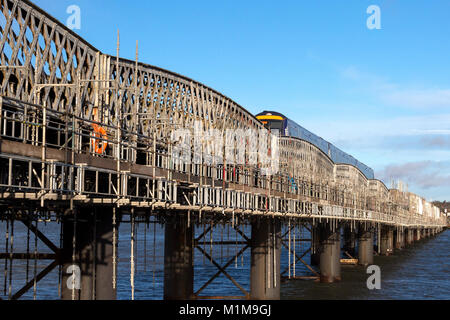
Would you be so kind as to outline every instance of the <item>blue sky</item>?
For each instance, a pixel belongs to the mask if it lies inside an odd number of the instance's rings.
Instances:
[[[283,113],[303,126],[335,144],[374,169],[377,177],[388,185],[391,177],[404,179],[409,185],[409,190],[433,200],[450,200],[450,40],[450,0],[418,1],[399,0],[295,1],[179,1],[33,0],[36,4],[64,23],[69,16],[65,9],[70,5],[78,5],[81,9],[81,30],[74,30],[101,51],[115,55],[117,28],[121,34],[121,56],[132,60],[135,56],[135,40],[139,41],[139,57],[140,61],[171,70],[199,81],[225,94],[255,114],[264,109],[272,109]],[[369,30],[366,25],[368,5],[379,5],[381,12],[381,30]]]

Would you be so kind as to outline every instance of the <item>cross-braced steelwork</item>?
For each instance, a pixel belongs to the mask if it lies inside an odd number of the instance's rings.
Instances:
[[[54,252],[50,253],[13,253],[12,233],[6,232],[6,252],[0,254],[5,263],[18,259],[49,259],[54,261],[15,294],[10,293],[8,298],[18,298],[56,266],[60,266],[60,292],[63,299],[114,298],[116,293],[118,226],[128,214],[132,225],[131,278],[134,299],[134,224],[152,217],[165,224],[165,298],[196,298],[219,275],[227,277],[241,292],[245,298],[279,298],[280,253],[282,246],[288,250],[288,278],[296,278],[295,265],[300,262],[313,274],[309,277],[329,281],[341,278],[335,260],[341,256],[330,253],[340,249],[340,227],[351,226],[349,235],[358,231],[359,240],[373,246],[373,231],[377,230],[379,251],[390,252],[394,242],[390,234],[396,229],[396,243],[403,243],[405,230],[413,231],[417,238],[421,230],[440,231],[447,224],[438,209],[422,198],[399,188],[390,190],[380,181],[367,179],[359,169],[351,165],[335,163],[315,145],[300,139],[283,136],[279,138],[279,160],[276,173],[269,175],[262,173],[263,160],[253,153],[251,136],[233,137],[230,142],[243,150],[243,162],[180,161],[173,151],[180,142],[172,137],[174,130],[185,129],[192,133],[199,125],[204,132],[213,129],[224,137],[227,130],[268,131],[259,120],[228,97],[196,81],[169,71],[139,62],[119,58],[119,36],[116,57],[104,54],[27,0],[0,0],[0,216],[8,225],[19,219]],[[206,233],[195,239],[191,220],[205,224],[215,223],[218,218],[227,220],[241,236],[242,249],[222,266],[200,244]],[[193,292],[193,248],[197,248],[219,271],[197,291]],[[251,291],[237,283],[225,269],[249,247],[251,251]],[[61,222],[61,244],[57,247],[34,226],[45,217]],[[191,158],[210,151],[211,141],[203,137],[197,145],[192,137]],[[236,216],[252,228],[252,235],[245,235],[234,223]],[[303,259],[307,256],[320,262],[320,273]],[[360,254],[359,261],[364,264],[372,254],[370,249]],[[256,283],[257,275],[271,274],[270,280]],[[309,247],[297,252],[298,242],[311,242]],[[226,154],[230,146],[225,144],[214,152]],[[287,226],[289,240],[281,235],[282,226]],[[174,290],[176,284],[185,288],[181,295]],[[75,279],[75,266],[80,269],[80,279]],[[305,238],[291,234],[296,228]],[[216,245],[228,243],[215,240]]]

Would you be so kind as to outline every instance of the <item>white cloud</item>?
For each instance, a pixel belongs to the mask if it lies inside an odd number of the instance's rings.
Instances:
[[[409,162],[401,164],[392,164],[387,166],[376,175],[386,183],[394,179],[394,180],[399,179],[406,182],[415,187],[426,189],[440,187],[448,187],[450,183],[450,174],[448,174],[450,167],[450,163],[446,162],[430,161],[420,161],[416,162]]]
[[[450,88],[437,88],[415,87],[410,87],[389,81],[389,79],[373,74],[361,71],[356,66],[349,66],[338,71],[341,77],[346,80],[354,81],[357,89],[373,95],[382,103],[395,107],[419,109],[430,108],[443,108],[450,107]]]
[[[381,95],[381,99],[386,103],[405,107],[420,108],[435,108],[450,107],[450,89],[431,89],[415,90],[408,89],[404,90],[399,90],[390,92],[386,92]]]
[[[401,136],[415,136],[431,134],[435,135],[440,134],[445,135],[450,133],[450,113],[446,114],[411,116],[388,117],[364,119],[358,119],[354,118],[350,119],[341,118],[337,121],[330,122],[324,126],[323,119],[319,118],[314,121],[308,120],[308,129],[330,139],[339,140],[362,140],[386,137]]]

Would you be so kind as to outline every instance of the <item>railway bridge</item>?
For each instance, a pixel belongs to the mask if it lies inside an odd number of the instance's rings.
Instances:
[[[447,222],[438,209],[424,199],[399,187],[389,189],[379,180],[369,179],[357,168],[351,165],[335,163],[315,145],[297,138],[273,135],[247,110],[219,92],[187,77],[140,62],[120,58],[118,36],[116,56],[104,54],[38,7],[26,0],[0,0],[0,218],[6,226],[4,251],[0,256],[4,261],[4,292],[9,299],[18,299],[54,269],[59,268],[60,298],[65,299],[115,299],[117,290],[118,238],[120,224],[131,223],[130,283],[134,299],[135,226],[140,223],[159,223],[164,225],[164,299],[190,299],[213,298],[201,294],[219,276],[226,276],[243,294],[228,298],[279,299],[281,282],[286,279],[307,278],[328,282],[341,281],[341,261],[347,256],[362,265],[372,264],[374,254],[389,255],[414,242],[442,231]],[[194,250],[201,252],[217,269],[217,273],[194,291]],[[246,250],[250,250],[249,289],[231,276],[227,269]],[[18,291],[11,290],[13,262],[18,260],[27,262],[27,281]],[[231,244],[243,246],[224,264],[218,263],[207,248]],[[13,235],[16,224],[26,225],[28,232],[27,252],[17,252],[18,240]],[[60,224],[60,244],[56,243],[38,227],[42,221]],[[240,238],[226,241],[213,235],[213,230],[226,224]],[[49,261],[48,267],[28,278],[28,266],[37,260]],[[43,253],[30,249],[30,232],[52,252]],[[181,134],[188,133],[188,157],[180,157]],[[222,143],[206,134],[195,140],[195,128],[220,134]],[[304,265],[310,276],[295,275],[295,263]],[[284,266],[280,257],[285,248],[289,262]],[[308,248],[302,253],[298,250],[299,243],[306,243]],[[251,132],[260,133],[257,146]],[[232,155],[219,161],[214,160],[221,154]],[[268,158],[272,171],[267,173]],[[225,132],[239,133],[228,137]]]

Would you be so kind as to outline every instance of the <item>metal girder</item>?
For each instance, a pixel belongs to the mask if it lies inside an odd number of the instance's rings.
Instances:
[[[156,176],[157,169],[170,182],[180,170],[189,177],[182,182],[191,183],[193,178],[201,186],[221,186],[223,192],[236,184],[240,189],[255,188],[245,201],[256,201],[243,208],[235,202],[231,205],[223,203],[205,203],[200,206],[218,206],[224,210],[244,209],[255,213],[302,214],[373,221],[389,224],[414,226],[425,225],[445,225],[441,218],[436,217],[436,208],[421,198],[404,190],[390,190],[379,180],[368,180],[357,168],[350,165],[336,164],[316,146],[302,140],[290,137],[280,137],[280,169],[278,174],[269,178],[257,174],[258,168],[254,165],[233,166],[233,172],[239,171],[238,179],[220,178],[220,172],[226,173],[230,168],[225,166],[190,165],[175,167],[170,151],[173,146],[170,135],[173,130],[179,128],[192,129],[195,121],[200,121],[203,130],[216,129],[223,133],[227,129],[264,129],[263,125],[251,114],[231,99],[201,83],[170,71],[146,64],[104,54],[38,7],[26,0],[0,0],[0,14],[3,22],[0,26],[0,134],[8,140],[19,140],[32,149],[36,158],[43,161],[41,171],[31,168],[42,189],[40,201],[43,208],[46,194],[52,186],[62,186],[56,191],[73,193],[86,191],[80,181],[76,190],[74,185],[75,177],[85,183],[83,175],[67,174],[73,178],[69,185],[62,184],[61,163],[74,166],[77,159],[98,166],[107,159],[117,181],[108,184],[117,201],[133,196],[128,193],[138,193],[139,184],[127,188],[130,168],[139,165],[152,166],[144,176]],[[147,188],[145,201],[176,203],[176,195],[165,187],[158,198],[153,186]],[[56,155],[57,148],[65,152],[60,164],[46,164],[47,160]],[[106,132],[101,138],[92,130],[95,125],[104,127]],[[108,143],[108,147],[98,152],[93,149],[100,141]],[[17,126],[18,130],[5,134],[10,126]],[[87,191],[95,195],[98,188]],[[418,212],[421,205],[425,214]]]
[[[237,288],[243,292],[246,297],[249,297],[249,293],[232,277],[224,270],[250,246],[248,244],[245,246],[223,266],[221,266],[202,248],[200,246],[196,246],[196,247],[219,271],[215,274],[199,289],[194,293],[194,296],[198,297],[201,292],[215,279],[221,274],[224,274]]]
[[[30,220],[20,220],[23,224],[29,228],[43,243],[57,255],[59,255],[60,251],[60,248],[59,248],[55,245],[41,232],[34,226],[32,224]]]
[[[304,264],[306,268],[308,268],[315,276],[319,276],[321,275],[302,259],[304,256],[311,251],[311,248],[310,248],[304,252],[301,256],[298,256],[296,252],[294,252],[294,250],[290,249],[291,254],[293,254],[295,259],[296,259],[295,262],[299,261],[303,264]],[[286,244],[285,241],[282,241],[282,245],[288,250],[289,250],[289,248]],[[288,270],[289,267],[285,269],[281,274],[285,274]],[[294,266],[294,262],[292,262],[290,266]]]
[[[215,241],[214,244],[229,245],[233,245],[240,244],[244,245],[237,253],[222,266],[213,259],[201,246],[199,242],[207,233],[211,231],[215,224],[211,223],[209,227],[198,237],[195,240],[195,246],[218,270],[215,274],[198,289],[194,294],[195,298],[202,299],[214,298],[215,297],[200,296],[200,293],[208,286],[219,276],[222,274],[232,282],[244,295],[237,298],[241,298],[248,299],[250,296],[249,292],[242,287],[232,276],[227,273],[225,269],[229,266],[250,247],[250,240],[238,227],[234,225],[233,227],[236,231],[245,241]],[[209,241],[208,244],[212,244]]]
[[[56,259],[55,261],[51,262],[47,267],[38,274],[24,286],[15,293],[11,298],[11,300],[17,300],[31,288],[35,285],[34,284],[38,282],[48,274],[56,267],[60,264],[59,263]]]
[[[54,253],[25,252],[27,253],[15,252],[6,252],[0,253],[0,259],[5,259],[5,264],[7,260],[13,261],[14,260],[52,260],[52,262],[32,279],[29,281],[20,289],[15,293],[11,295],[10,291],[10,299],[14,300],[18,299],[43,278],[48,274],[57,266],[61,265],[60,256],[60,249],[49,240],[37,227],[32,224],[31,219],[23,219],[23,217],[16,217],[15,220],[19,220],[27,227],[29,231],[33,232],[36,238],[34,239],[39,239]],[[12,264],[10,267],[12,268]]]

